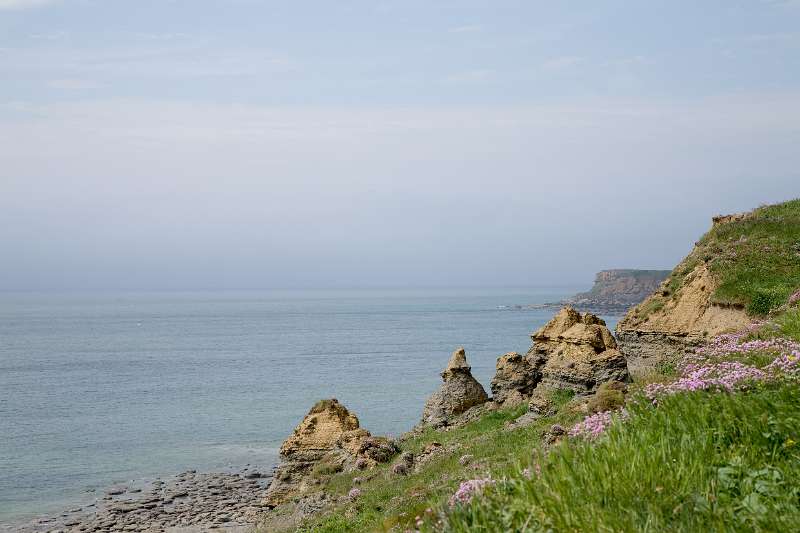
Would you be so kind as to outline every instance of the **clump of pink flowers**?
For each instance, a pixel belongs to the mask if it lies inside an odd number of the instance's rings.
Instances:
[[[348,494],[348,498],[352,500],[354,500],[361,496],[362,490],[356,487],[351,489]]]
[[[755,367],[738,362],[722,362],[714,364],[708,364],[700,366],[691,365],[689,370],[681,377],[672,383],[656,383],[645,386],[645,394],[649,399],[654,400],[659,396],[701,390],[720,390],[731,391],[749,382],[763,380],[767,377],[767,373]]]
[[[741,341],[745,335],[739,334],[726,334],[715,338],[712,342],[705,346],[696,349],[694,354],[688,355],[683,362],[684,367],[698,361],[704,362],[709,357],[721,357],[729,355],[744,354],[756,352],[784,352],[800,349],[800,343],[783,338],[776,338],[764,340],[759,340]]]
[[[612,411],[605,411],[588,416],[581,422],[578,423],[570,429],[569,436],[574,437],[580,436],[592,439],[596,438],[602,434],[611,424],[613,420],[612,415]]]
[[[714,390],[731,392],[755,382],[765,381],[797,372],[800,355],[800,343],[783,338],[744,340],[746,336],[764,324],[757,323],[737,333],[720,335],[707,345],[696,349],[693,354],[689,354],[677,365],[681,373],[678,379],[670,383],[656,383],[648,385],[645,389],[645,395],[655,402],[659,396],[698,390]],[[776,358],[768,365],[762,369],[736,361],[719,361],[722,357],[759,353],[770,354]]]
[[[486,486],[494,485],[496,482],[489,477],[486,478],[469,480],[462,482],[456,492],[450,497],[449,502],[450,506],[453,507],[458,504],[462,504],[469,503],[475,495],[483,491]]]
[[[785,374],[797,374],[800,369],[800,350],[794,350],[790,353],[786,354],[781,354],[766,367],[766,370],[772,372],[777,372]]]

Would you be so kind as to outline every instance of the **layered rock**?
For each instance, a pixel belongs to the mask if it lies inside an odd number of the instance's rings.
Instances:
[[[671,271],[661,270],[612,269],[600,271],[596,275],[593,287],[590,291],[577,294],[566,303],[578,308],[595,312],[618,313],[627,311],[631,307],[640,303],[659,287]]]
[[[531,395],[541,379],[540,365],[530,361],[528,357],[515,352],[510,352],[499,357],[496,364],[496,373],[491,382],[491,389],[494,402],[501,406],[507,406],[516,405],[523,402]]]
[[[709,263],[720,251],[713,248],[707,249],[702,240],[694,249],[673,271],[669,278],[643,302],[629,311],[625,317],[618,323],[616,331],[620,346],[628,361],[629,369],[633,375],[644,375],[652,371],[665,361],[676,360],[711,337],[747,326],[751,321],[743,308],[729,305],[721,305],[713,301],[713,295],[719,284],[709,267]],[[713,229],[722,225],[738,223],[747,219],[747,214],[714,217]]]
[[[312,473],[316,470],[332,472],[355,468],[367,468],[379,462],[386,462],[397,452],[396,446],[390,440],[380,437],[374,437],[366,430],[360,427],[358,418],[335,399],[318,401],[282,445],[280,449],[281,462],[264,499],[264,504],[269,507],[274,507],[306,492],[313,486]]]
[[[568,388],[580,393],[593,393],[600,384],[610,381],[627,381],[629,377],[625,358],[619,350],[613,336],[602,319],[590,313],[580,313],[570,307],[565,307],[549,322],[532,335],[533,345],[526,356],[531,366],[541,372],[541,382],[536,388]]]
[[[421,424],[439,427],[449,425],[454,418],[471,408],[488,401],[488,397],[483,387],[471,374],[471,368],[467,363],[464,348],[458,348],[451,356],[447,366],[441,374],[444,383],[430,397],[425,404]]]

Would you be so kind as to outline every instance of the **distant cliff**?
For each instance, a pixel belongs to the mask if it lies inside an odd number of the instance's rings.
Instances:
[[[590,291],[577,294],[567,302],[579,308],[604,312],[613,311],[626,311],[631,307],[640,303],[657,289],[670,273],[670,271],[664,270],[613,269],[601,271],[597,273],[593,287]]]

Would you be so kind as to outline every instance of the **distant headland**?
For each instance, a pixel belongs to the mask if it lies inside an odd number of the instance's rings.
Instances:
[[[670,270],[611,269],[601,271],[596,274],[594,284],[591,290],[577,294],[563,301],[532,305],[518,305],[513,307],[518,309],[533,308],[560,308],[565,305],[569,305],[580,311],[606,315],[624,315],[628,310],[637,305],[658,289],[661,284],[670,274]]]

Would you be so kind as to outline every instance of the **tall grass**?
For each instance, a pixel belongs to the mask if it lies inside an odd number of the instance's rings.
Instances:
[[[630,407],[631,418],[623,424],[616,424],[598,442],[565,444],[541,459],[541,476],[530,480],[520,476],[496,486],[469,505],[451,512],[444,530],[453,532],[494,531],[794,531],[800,523],[800,424],[798,409],[800,390],[796,384],[768,385],[740,394],[689,393],[668,397],[656,408],[642,402]]]

